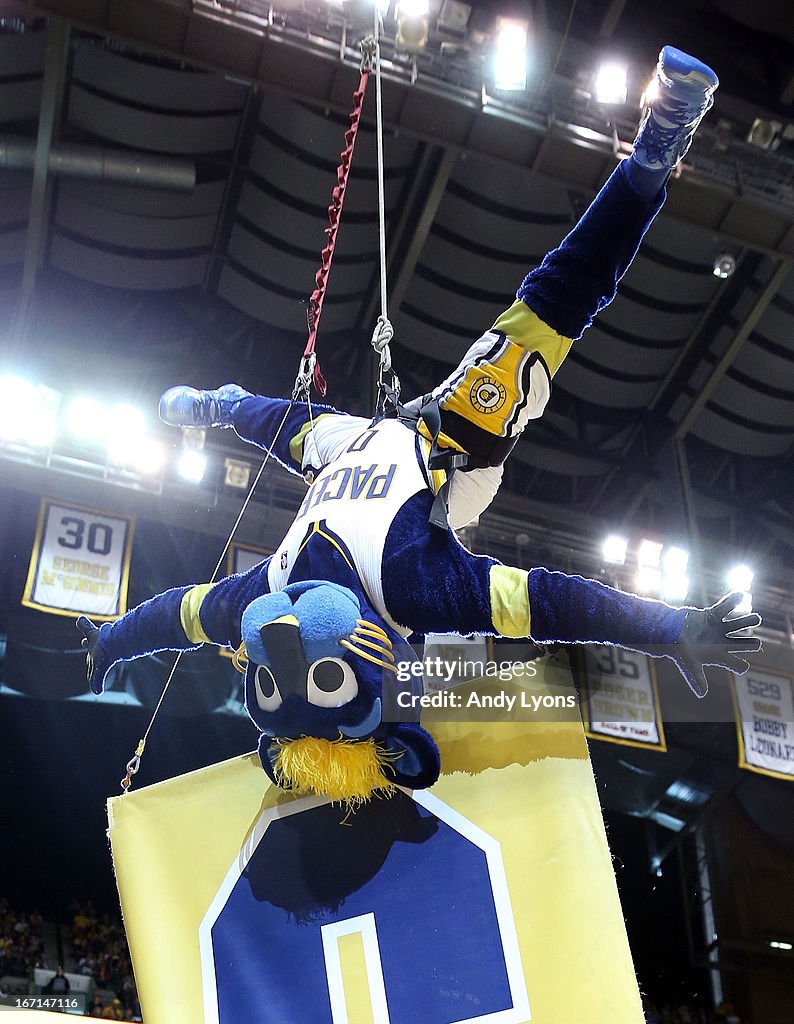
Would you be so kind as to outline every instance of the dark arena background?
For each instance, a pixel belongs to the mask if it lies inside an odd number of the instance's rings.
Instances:
[[[510,301],[524,274],[567,232],[631,145],[659,50],[668,41],[711,64],[721,77],[715,104],[669,186],[669,199],[619,290],[556,375],[548,409],[516,445],[495,503],[461,538],[470,549],[527,569],[537,565],[599,579],[625,590],[704,607],[731,589],[743,590],[762,617],[763,650],[743,684],[714,668],[709,695],[698,703],[668,662],[649,675],[664,736],[647,748],[589,728],[588,744],[646,1019],[657,1024],[791,1024],[794,1019],[794,712],[794,14],[790,0],[537,0],[533,3],[436,1],[402,10],[391,0],[382,28],[385,223],[392,353],[406,398],[429,392]],[[252,392],[289,396],[306,338],[306,319],[359,65],[358,43],[372,28],[371,0],[0,0],[0,787],[0,1013],[41,992],[59,964],[85,980],[83,1011],[117,1020],[143,1020],[121,918],[108,841],[106,809],[159,699],[171,662],[159,656],[117,666],[102,698],[89,694],[74,612],[42,608],[32,589],[47,509],[67,509],[68,546],[108,554],[109,533],[92,515],[110,516],[128,528],[127,609],[170,587],[209,580],[260,464],[232,431],[178,431],[157,421],[158,396],[178,382],[209,389],[233,379]],[[317,346],[332,405],[363,416],[374,408],[377,363],[369,341],[381,307],[374,87],[366,98]],[[258,734],[242,708],[242,676],[213,648],[182,661],[148,740],[134,790],[252,751]],[[245,567],[280,542],[306,489],[304,483],[272,462],[258,484],[221,571]],[[527,66],[510,89],[496,79],[492,58],[501,18],[525,28]],[[591,670],[574,650],[570,658],[580,695],[592,684]]]

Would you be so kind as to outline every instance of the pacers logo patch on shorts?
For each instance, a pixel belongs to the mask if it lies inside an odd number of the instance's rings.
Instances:
[[[482,414],[493,414],[503,407],[506,399],[506,387],[490,376],[483,376],[473,383],[470,393],[470,400],[475,409]]]

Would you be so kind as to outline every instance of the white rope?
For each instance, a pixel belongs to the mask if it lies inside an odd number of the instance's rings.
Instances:
[[[281,433],[294,403],[290,402],[270,445],[266,450],[266,455],[249,489],[235,522],[232,527],[209,581],[214,583],[225,559],[234,537],[272,454],[273,449]],[[140,740],[133,757],[126,765],[127,774],[121,782],[122,792],[127,793],[131,786],[132,777],[138,772],[148,738],[172,682],[181,659],[186,652],[183,650],[178,652],[162,690],[158,701],[141,740]]]
[[[391,368],[391,357],[389,344],[392,339],[394,334],[394,330],[392,325],[388,318],[383,316],[379,316],[372,334],[371,342],[373,349],[377,352],[380,357],[380,367],[383,372],[388,372]]]
[[[376,124],[379,242],[380,295],[381,312],[373,331],[371,343],[379,358],[378,381],[378,409],[387,393],[392,395],[391,402],[399,400],[400,382],[392,367],[390,343],[394,335],[394,329],[388,317],[387,286],[387,261],[386,248],[384,160],[380,34],[381,17],[378,3],[374,7],[374,67],[376,83]],[[391,382],[385,378],[390,374]]]
[[[379,229],[380,281],[381,316],[387,319],[386,235],[385,222],[385,194],[384,171],[383,131],[381,70],[380,51],[380,25],[381,17],[378,3],[374,7],[374,27],[376,94],[376,124],[378,197]]]

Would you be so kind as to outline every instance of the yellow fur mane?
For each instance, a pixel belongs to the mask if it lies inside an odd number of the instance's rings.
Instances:
[[[335,802],[343,802],[350,810],[368,801],[376,792],[383,796],[391,796],[396,790],[395,784],[386,777],[383,770],[395,759],[371,738],[364,741],[352,741],[341,737],[332,741],[311,737],[302,737],[296,740],[275,739],[273,745],[275,749],[274,768],[279,784],[302,793],[326,796]]]

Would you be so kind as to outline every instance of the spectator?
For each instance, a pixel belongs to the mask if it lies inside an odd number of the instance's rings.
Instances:
[[[59,964],[55,974],[46,985],[42,991],[48,995],[59,996],[68,995],[71,987],[69,980],[65,974],[63,966]]]
[[[96,959],[92,953],[86,956],[82,956],[78,962],[78,972],[83,975],[93,977],[96,972],[97,964]]]
[[[102,1014],[102,1019],[107,1019],[121,1021],[125,1019],[124,1009],[120,1000],[116,997],[109,1006],[105,1008]]]

